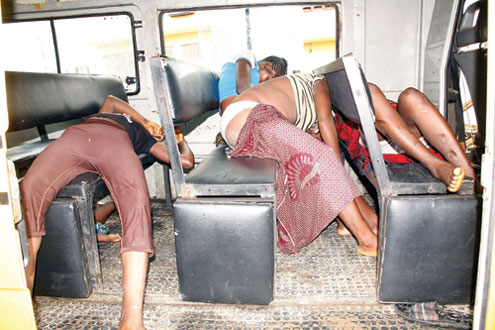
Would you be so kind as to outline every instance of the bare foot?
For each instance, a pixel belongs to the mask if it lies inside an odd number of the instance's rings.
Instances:
[[[373,257],[377,257],[378,255],[378,239],[377,235],[373,234],[370,233],[370,234],[362,236],[358,241],[357,251],[362,255],[367,256]]]
[[[465,173],[464,169],[460,167],[454,167],[453,165],[449,164],[448,168],[444,167],[439,173],[440,180],[442,180],[447,186],[448,191],[453,192],[457,192],[460,188],[463,182],[464,177]]]
[[[357,248],[358,252],[364,256],[371,257],[377,257],[378,255],[378,236],[370,232],[369,234],[363,235],[358,239],[358,246]]]
[[[337,219],[337,232],[339,236],[351,236],[352,234],[345,226],[340,219]]]
[[[465,170],[461,167],[457,167],[447,162],[443,161],[441,165],[435,166],[431,172],[434,177],[440,180],[447,186],[447,190],[451,192],[457,192],[462,185],[465,174]]]
[[[376,248],[370,248],[364,247],[360,245],[358,245],[357,248],[358,252],[362,255],[372,257],[376,257],[378,256],[378,252]]]
[[[121,330],[145,330],[147,329],[143,326],[145,325],[130,326],[122,324],[120,324],[118,329]]]
[[[97,241],[100,242],[120,242],[121,240],[121,236],[118,234],[99,235],[98,233],[97,237]]]
[[[367,224],[372,231],[375,235],[378,235],[378,216],[376,213],[369,205],[362,196],[360,196],[356,198],[356,203],[358,207],[359,211]]]
[[[139,325],[135,325],[137,326],[132,325],[120,324],[118,329],[121,330],[146,330],[146,329],[143,324]]]
[[[339,236],[350,236],[352,235],[350,231],[343,225],[342,226],[338,226],[337,228],[337,232]]]
[[[371,230],[375,235],[378,235],[378,216],[375,212],[369,205],[361,195],[355,199],[359,212]],[[337,232],[339,236],[348,236],[352,235],[352,234],[343,223],[341,219],[338,216],[337,221]]]
[[[463,182],[464,177],[465,173],[464,169],[460,167],[456,167],[452,172],[452,177],[449,185],[448,186],[448,190],[452,192],[457,192],[460,188]]]

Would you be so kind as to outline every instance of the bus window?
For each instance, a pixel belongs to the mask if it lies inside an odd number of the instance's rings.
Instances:
[[[5,70],[14,71],[49,72],[56,73],[57,70],[55,50],[52,37],[51,29],[49,21],[34,21],[8,24],[3,24],[4,33],[2,37],[4,45],[9,45],[9,51],[5,53],[3,58]]]
[[[120,77],[128,93],[133,94],[138,92],[137,74],[133,36],[132,22],[130,17],[126,15],[110,15],[108,16],[85,17],[58,19],[51,21],[22,22],[7,24],[8,35],[13,41],[9,43],[12,48],[6,62],[5,70],[93,74],[112,75]]]
[[[258,59],[271,55],[281,56],[287,59],[289,64],[289,72],[296,71],[310,71],[335,59],[338,55],[337,27],[338,19],[336,7],[331,5],[307,6],[288,5],[284,6],[275,6],[191,11],[185,12],[161,12],[162,51],[165,55],[205,66],[214,69],[219,70],[226,61],[238,51],[248,49],[252,50]]]

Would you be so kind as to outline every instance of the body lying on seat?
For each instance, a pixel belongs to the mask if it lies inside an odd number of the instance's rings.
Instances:
[[[6,72],[7,101],[9,118],[9,128],[7,134],[8,151],[7,158],[14,163],[18,178],[21,179],[39,154],[56,139],[48,135],[54,131],[52,136],[56,136],[66,128],[99,111],[108,95],[112,95],[127,102],[126,90],[119,78],[106,76],[46,73],[14,72]],[[96,239],[93,211],[93,202],[95,194],[102,198],[109,192],[99,174],[86,172],[76,177],[68,184],[60,190],[47,214],[45,222],[50,229],[40,249],[35,289],[35,294],[68,297],[87,297],[102,282]],[[147,167],[155,161],[154,157],[142,154],[140,158],[143,166]]]
[[[445,303],[468,303],[472,298],[478,247],[481,199],[474,191],[474,180],[466,179],[458,194],[447,193],[447,186],[439,180],[434,178],[429,171],[417,162],[393,165],[385,163],[375,127],[375,115],[366,79],[355,58],[350,54],[313,71],[325,76],[329,89],[333,110],[341,113],[361,126],[369,152],[372,170],[365,175],[376,188],[379,212],[379,251],[377,281],[377,297],[380,302],[422,302],[435,300]],[[361,169],[362,159],[354,158],[354,165]],[[346,153],[348,148],[341,148]]]
[[[405,162],[399,165],[389,162],[386,166],[376,129],[382,126],[403,125],[401,134],[408,135],[415,139],[408,131],[405,123],[395,123],[393,118],[381,118],[377,120],[373,102],[379,102],[380,109],[384,107],[383,101],[388,102],[378,98],[384,94],[373,84],[368,85],[363,73],[350,54],[326,66],[316,69],[314,73],[321,73],[325,74],[328,86],[331,91],[332,107],[337,114],[360,126],[360,131],[355,132],[362,137],[357,141],[350,141],[354,144],[365,144],[369,156],[359,157],[351,155],[353,161],[365,174],[372,183],[384,194],[398,195],[402,194],[443,193],[447,192],[448,185],[439,178],[432,177],[432,170],[413,162]],[[461,163],[466,168],[466,172],[470,177],[462,186],[462,193],[474,193],[474,171],[459,145],[459,150],[449,150],[445,152],[449,158],[449,153],[462,154],[463,158]],[[373,171],[369,171],[369,167],[364,170],[363,163],[369,161]],[[416,97],[418,101],[417,107],[423,109],[426,105],[419,103],[424,101]],[[408,155],[412,157],[418,153],[413,147]],[[451,139],[455,139],[449,127],[448,129]],[[403,93],[412,95],[412,88]],[[372,94],[378,99],[372,102]],[[433,162],[437,158],[431,152]],[[428,162],[423,161],[424,165],[429,166]],[[401,141],[405,149],[407,144]],[[431,146],[437,141],[430,141]],[[391,115],[398,116],[397,111]]]
[[[153,57],[151,61],[152,73],[162,125],[165,131],[167,145],[170,151],[171,169],[177,196],[173,209],[174,213],[175,241],[180,295],[185,300],[227,303],[243,303],[268,304],[273,298],[274,265],[275,261],[274,227],[276,219],[276,195],[275,186],[277,165],[275,161],[254,158],[238,159],[228,158],[226,146],[222,145],[218,147],[192,171],[185,175],[178,157],[173,125],[190,122],[209,111],[218,112],[218,74],[203,67],[170,58]]]

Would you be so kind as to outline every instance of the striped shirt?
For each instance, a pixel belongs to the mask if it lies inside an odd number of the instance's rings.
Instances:
[[[314,86],[315,82],[325,78],[319,75],[314,75],[310,73],[295,73],[297,74],[288,75],[287,77],[291,83],[294,93],[296,105],[296,120],[294,125],[304,131],[305,131],[317,122],[316,110],[314,96]]]

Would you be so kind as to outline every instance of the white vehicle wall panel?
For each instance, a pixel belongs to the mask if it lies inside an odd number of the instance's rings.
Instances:
[[[423,49],[422,45],[428,32],[425,23],[433,8],[432,2],[423,0],[343,0],[338,3],[342,21],[341,26],[342,30],[340,44],[342,55],[352,51],[361,63],[369,80],[378,84],[389,98],[395,99],[400,90],[410,86],[421,87]],[[124,2],[116,0],[46,1],[40,6],[32,6],[33,1],[18,1],[5,8],[5,16],[10,20],[30,19],[57,16],[69,16],[99,13],[131,12],[135,20],[142,20],[142,27],[136,30],[137,49],[144,50],[146,58],[145,62],[139,62],[141,90],[139,94],[130,97],[130,103],[151,119],[159,122],[149,67],[149,58],[160,53],[159,18],[159,10],[183,10],[210,7],[235,7],[253,4],[259,5],[288,4],[293,3],[301,5],[301,1],[286,0],[282,1],[276,0],[243,1],[237,0],[202,0],[136,1]],[[215,114],[207,119],[202,125],[190,131],[186,137],[198,160],[202,160],[214,147],[215,136],[219,130],[219,115]],[[160,165],[155,165],[145,171],[151,197],[165,198],[162,176],[162,169]],[[311,6],[316,2],[306,2]]]

